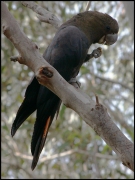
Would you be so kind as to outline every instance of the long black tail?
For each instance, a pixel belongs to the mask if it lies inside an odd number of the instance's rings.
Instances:
[[[61,101],[58,97],[45,87],[39,84],[35,77],[27,88],[23,102],[20,107],[18,111],[15,119],[11,129],[11,135],[14,136],[17,130],[26,119],[36,110],[37,110],[36,121],[34,126],[34,130],[31,143],[31,151],[33,156],[32,167],[31,165],[32,170],[36,167],[40,154],[44,146],[48,131],[51,124],[56,113],[58,113],[61,102]]]
[[[59,111],[60,103],[61,105],[61,100],[54,94],[46,88],[42,86],[40,87],[40,91],[44,91],[44,96],[43,98],[40,93],[40,100],[37,109],[37,114],[36,121],[34,126],[34,130],[32,138],[31,147],[31,151],[33,156],[32,167],[31,165],[32,170],[36,167],[39,157],[40,154],[44,146],[46,139],[49,128],[57,111]],[[41,99],[42,97],[42,102]]]

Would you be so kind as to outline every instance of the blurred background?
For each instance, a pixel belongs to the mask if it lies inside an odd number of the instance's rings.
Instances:
[[[84,179],[133,179],[133,172],[126,168],[107,144],[72,110],[62,105],[58,118],[54,120],[49,131],[46,143],[35,170],[31,172],[31,166],[32,158],[30,148],[31,140],[36,114],[34,113],[25,121],[16,134],[13,139],[10,134],[11,127],[17,111],[23,100],[25,91],[33,73],[27,66],[10,61],[10,56],[18,54],[11,42],[1,33],[2,50],[1,48],[2,94],[1,98],[2,102],[1,108],[2,116],[1,126],[2,134],[2,142],[1,146],[2,158],[1,179],[15,179],[13,178],[22,179]],[[102,45],[92,45],[89,51],[90,54],[96,48],[100,46],[103,50],[103,54],[100,58],[91,60],[82,66],[78,78],[81,83],[81,89],[89,95],[95,101],[94,92],[98,95],[100,102],[106,106],[112,119],[126,136],[132,141],[134,137],[134,88],[133,90],[134,82],[134,39],[133,34],[134,30],[133,19],[133,5],[130,0],[125,7],[122,1],[91,1],[90,10],[96,10],[110,15],[117,20],[120,27],[118,41],[113,45],[109,47]],[[14,16],[21,28],[28,37],[39,46],[41,54],[43,53],[55,35],[56,30],[52,25],[40,22],[33,11],[25,7],[18,1],[11,1],[6,3],[12,15]],[[84,12],[88,1],[35,1],[40,5],[54,14],[63,22],[80,12]],[[126,9],[127,5],[131,5],[130,11]]]

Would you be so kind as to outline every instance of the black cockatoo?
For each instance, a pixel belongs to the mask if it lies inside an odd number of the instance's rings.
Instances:
[[[69,82],[71,78],[76,77],[82,64],[87,61],[91,55],[88,55],[88,50],[93,43],[99,43],[109,45],[113,44],[117,41],[118,31],[119,29],[117,21],[107,14],[102,13],[95,11],[85,11],[87,12],[80,13],[70,19],[61,25],[51,43],[46,50],[42,56],[62,75],[65,80]],[[37,109],[36,119],[31,145],[31,151],[33,156],[32,167],[31,165],[32,170],[36,167],[40,154],[44,146],[48,131],[51,124],[56,113],[59,109],[61,101],[57,96],[44,86],[40,85],[35,76],[28,86],[25,93],[25,97],[18,111],[15,119],[13,123],[11,131],[11,135],[14,136],[17,130],[26,119]]]

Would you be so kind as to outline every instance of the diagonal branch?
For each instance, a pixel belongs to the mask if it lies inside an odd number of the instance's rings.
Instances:
[[[44,85],[59,97],[67,107],[69,107],[78,113],[86,123],[94,129],[97,133],[116,153],[120,158],[124,165],[134,171],[134,148],[133,143],[129,141],[116,125],[114,123],[111,119],[108,113],[106,108],[100,104],[99,99],[97,104],[91,100],[89,96],[80,90],[82,89],[77,89],[72,86],[67,82],[63,78],[50,64],[48,64],[39,52],[38,47],[26,37],[26,36],[20,29],[17,23],[14,18],[9,12],[4,2],[2,2],[2,26],[4,35],[11,41],[19,52],[22,58],[19,59],[21,63],[26,65],[33,70],[40,84]]]
[[[38,14],[37,17],[41,22],[43,22],[48,23],[52,25],[57,29],[59,28],[57,27],[59,27],[61,23],[59,19],[52,13],[48,11],[42,7],[38,5],[38,4],[33,1],[21,1],[22,5],[23,5],[31,9]]]

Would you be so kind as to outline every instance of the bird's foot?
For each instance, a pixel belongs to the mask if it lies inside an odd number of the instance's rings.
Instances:
[[[102,48],[98,47],[97,49],[93,50],[92,55],[94,58],[97,58],[101,56],[102,52]]]
[[[69,83],[75,87],[76,88],[80,88],[81,84],[79,81],[78,82],[76,78],[71,78],[69,82]]]
[[[94,51],[90,54],[87,54],[86,58],[85,58],[84,62],[86,62],[93,58],[93,57],[96,58],[100,57],[102,53],[102,50],[99,46],[97,49],[93,50]]]

